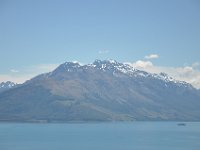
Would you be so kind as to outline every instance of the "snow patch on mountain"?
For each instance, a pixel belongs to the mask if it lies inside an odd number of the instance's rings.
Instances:
[[[9,81],[5,82],[0,83],[0,92],[2,92],[6,90],[10,89],[16,86],[17,84],[13,82]]]
[[[16,84],[16,83],[9,81],[5,82],[0,83],[0,88],[11,88],[15,86]]]
[[[179,85],[177,86],[192,87],[191,85],[183,81],[179,81],[169,76],[165,73],[161,72],[160,74],[151,73],[144,71],[136,69],[132,66],[126,63],[120,63],[115,60],[110,59],[108,60],[101,60],[97,59],[92,63],[84,65],[83,65],[77,61],[71,62],[66,62],[63,64],[62,64],[51,73],[47,75],[51,75],[55,73],[60,71],[71,72],[81,70],[93,69],[100,70],[104,72],[109,72],[113,74],[115,76],[119,76],[120,74],[125,75],[130,77],[141,78],[152,78],[164,81],[166,85],[169,83],[173,83]]]

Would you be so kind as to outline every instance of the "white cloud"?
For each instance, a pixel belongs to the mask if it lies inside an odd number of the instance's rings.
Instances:
[[[144,69],[142,68],[148,68],[153,66],[152,62],[148,61],[145,61],[139,60],[134,63],[132,65],[138,68]]]
[[[84,64],[76,60],[75,60],[71,62],[76,63],[77,63],[82,66],[84,65]]]
[[[198,62],[196,62],[192,64],[192,67],[195,68],[199,66],[200,66],[200,63]]]
[[[14,73],[18,73],[20,71],[13,69],[11,69],[10,72]]]
[[[106,54],[110,52],[107,50],[101,50],[97,52],[100,54]]]
[[[145,56],[145,59],[155,59],[159,57],[157,54],[152,54]]]
[[[132,63],[128,63],[132,66],[137,69],[146,71],[152,73],[159,73],[164,72],[168,74],[170,76],[178,80],[187,82],[193,85],[194,87],[199,88],[200,88],[200,71],[197,67],[199,63],[195,63],[190,66],[178,67],[173,67],[157,66],[152,63],[153,62],[147,61],[139,60],[137,61]]]
[[[26,67],[20,70],[20,73],[18,70],[12,69],[11,68],[10,73],[6,74],[0,74],[0,82],[7,81],[12,81],[17,83],[21,83],[25,82],[25,81],[30,79],[37,75],[42,73],[46,73],[54,70],[58,65],[59,64],[40,64],[38,65]]]

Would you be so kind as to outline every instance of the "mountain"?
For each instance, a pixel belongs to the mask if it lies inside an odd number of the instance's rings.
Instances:
[[[4,91],[8,90],[16,86],[17,84],[13,82],[9,81],[5,82],[0,83],[0,93]]]
[[[35,122],[42,121],[48,122],[77,121],[118,121],[141,120],[166,120],[189,121],[200,121],[200,92],[191,85],[185,82],[176,80],[163,73],[157,74],[153,74],[135,69],[127,64],[120,63],[114,60],[95,60],[93,63],[85,65],[81,65],[77,62],[66,62],[57,67],[54,71],[36,76],[23,84],[9,90],[5,91],[0,94],[0,121],[31,121]]]

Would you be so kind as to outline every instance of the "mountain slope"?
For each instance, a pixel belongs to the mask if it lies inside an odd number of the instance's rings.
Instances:
[[[15,121],[34,121],[43,120],[51,122],[52,121],[100,121],[123,120],[188,120],[193,121],[200,120],[200,92],[194,88],[190,84],[183,82],[174,80],[163,73],[159,74],[151,74],[143,71],[137,70],[128,65],[117,62],[113,60],[96,60],[94,63],[86,65],[80,65],[79,63],[67,62],[61,65],[52,72],[40,75],[15,88],[0,94],[0,120]]]

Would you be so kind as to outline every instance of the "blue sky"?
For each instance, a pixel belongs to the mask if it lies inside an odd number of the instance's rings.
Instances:
[[[195,71],[199,71],[200,51],[200,1],[196,0],[102,0],[11,0],[0,0],[0,80],[6,80],[5,76],[20,77],[27,75],[31,75],[42,72],[46,66],[46,70],[66,61],[70,61],[77,60],[83,63],[88,63],[92,62],[96,59],[115,59],[121,62],[130,62],[134,64],[138,61],[149,62],[153,64],[153,66],[178,68],[191,67],[195,66]],[[145,59],[145,56],[155,54],[159,57],[155,59]]]

